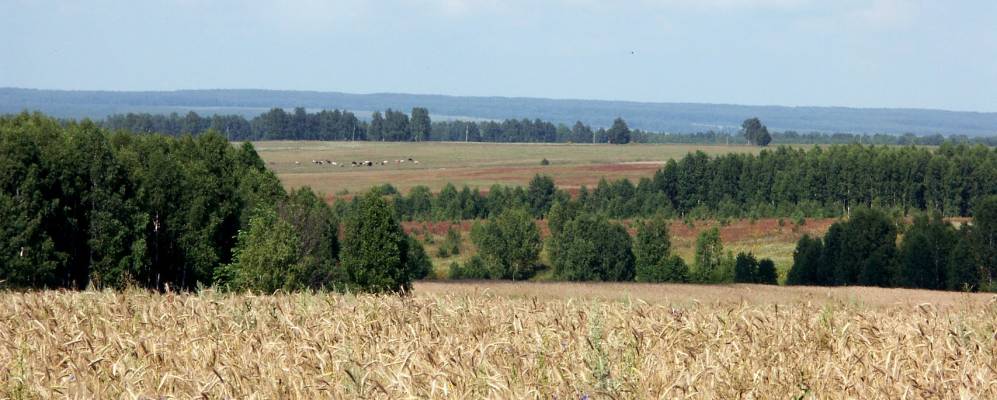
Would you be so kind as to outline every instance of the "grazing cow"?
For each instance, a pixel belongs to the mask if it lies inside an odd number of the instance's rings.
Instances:
[[[295,161],[294,163],[295,165],[299,165],[301,163],[299,161]]]
[[[418,160],[414,160],[413,163],[418,164],[419,164],[419,161]]]

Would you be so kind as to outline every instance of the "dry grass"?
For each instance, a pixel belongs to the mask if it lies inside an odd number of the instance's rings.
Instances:
[[[520,284],[419,284],[412,298],[316,294],[260,296],[214,294],[161,295],[142,292],[0,293],[0,397],[145,398],[329,398],[579,398],[584,394],[599,398],[997,398],[997,305],[989,296],[871,289],[835,289],[828,299],[824,289],[626,285]],[[876,299],[872,306],[845,301],[851,294]],[[760,292],[741,302],[736,292]],[[625,291],[631,298],[617,301]]]

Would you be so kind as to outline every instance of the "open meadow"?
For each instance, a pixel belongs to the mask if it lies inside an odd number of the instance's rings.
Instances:
[[[419,283],[411,296],[314,294],[242,295],[203,291],[198,294],[157,294],[142,291],[0,292],[0,398],[503,398],[939,398],[997,398],[997,303],[992,295],[897,289],[568,283]]]
[[[669,159],[677,159],[697,150],[713,155],[740,152],[757,153],[760,149],[754,146],[669,145],[654,144],[608,145],[574,144],[474,143],[448,142],[325,142],[303,141],[267,141],[254,143],[259,155],[280,178],[286,187],[294,188],[306,185],[329,196],[345,193],[363,192],[373,186],[390,183],[404,193],[415,185],[425,185],[435,192],[449,182],[459,187],[465,185],[486,190],[493,184],[524,185],[536,174],[550,175],[561,188],[571,190],[584,185],[593,186],[603,177],[610,179],[650,177]],[[372,161],[376,165],[368,167],[352,167],[352,161]],[[551,165],[541,166],[542,159],[547,159]],[[326,160],[336,162],[337,166],[326,164]],[[324,161],[318,165],[312,161]]]

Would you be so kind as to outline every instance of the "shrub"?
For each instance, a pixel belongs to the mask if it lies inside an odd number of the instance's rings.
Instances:
[[[408,264],[408,269],[411,271],[413,279],[423,279],[429,277],[432,272],[432,264],[423,247],[418,241],[411,237],[407,237],[408,245],[408,256],[407,260]]]
[[[542,245],[540,233],[531,215],[524,209],[509,209],[485,223],[476,225],[472,231],[472,239],[478,248],[481,258],[485,263],[491,277],[501,279],[525,279],[530,277],[535,271]]]
[[[249,221],[247,228],[239,232],[232,262],[215,270],[214,276],[215,284],[223,288],[235,290],[249,290],[267,293],[280,289],[289,291],[330,287],[345,278],[336,266],[338,251],[338,227],[328,206],[310,189],[306,187],[295,191],[275,206],[259,208]]]
[[[669,270],[673,261],[670,256],[671,244],[667,221],[662,215],[658,215],[653,218],[638,225],[633,248],[635,259],[635,280],[642,282],[658,282],[671,281],[676,278],[674,271]]]
[[[935,289],[944,289],[947,285],[947,278],[948,262],[953,248],[958,240],[957,233],[951,225],[936,214],[930,218],[921,214],[915,217],[912,225],[907,229],[898,253],[900,268],[899,284],[909,287]]]
[[[293,285],[293,278],[289,276],[291,271],[298,269],[296,265],[299,260],[299,239],[291,224],[279,218],[276,211],[271,208],[259,209],[250,220],[248,228],[239,232],[233,258],[233,262],[215,270],[214,281],[222,288],[233,290],[248,290],[269,293]]]
[[[788,275],[786,283],[790,285],[811,285],[826,282],[818,279],[818,269],[823,260],[822,257],[824,250],[823,242],[821,238],[812,238],[808,235],[804,235],[797,243],[793,256],[793,263]],[[823,277],[825,280],[831,277]]]
[[[832,255],[835,265],[835,276],[837,284],[853,284],[883,286],[893,285],[895,281],[896,243],[897,233],[894,221],[881,211],[870,209],[859,209],[854,212],[849,220],[843,224],[841,248],[836,255]]]
[[[978,262],[973,253],[973,246],[970,235],[964,230],[958,234],[958,238],[952,250],[946,271],[946,288],[950,290],[969,291],[978,291],[985,288],[981,287],[983,282],[984,272],[979,266]]]
[[[758,271],[758,263],[754,256],[750,253],[744,253],[742,252],[737,254],[734,269],[734,282],[739,283],[752,283],[756,282]]]
[[[695,255],[694,262],[695,268],[693,280],[702,283],[717,283],[723,280],[723,269],[721,263],[723,260],[723,248],[718,227],[715,227],[702,231],[697,238],[695,249]]]
[[[480,256],[475,255],[468,260],[464,266],[462,266],[458,263],[456,261],[451,264],[448,277],[451,279],[488,279],[491,277],[485,263]]]
[[[446,248],[446,251],[451,255],[459,255],[461,252],[462,241],[462,237],[460,231],[454,228],[454,226],[450,226],[447,231],[443,242],[440,247]]]
[[[342,264],[348,275],[352,284],[360,290],[373,292],[406,291],[411,288],[411,282],[415,273],[411,270],[412,264],[408,262],[409,252],[408,248],[409,242],[401,227],[395,219],[391,207],[379,195],[376,191],[371,191],[360,199],[344,227],[345,233],[342,252]]]
[[[758,269],[756,277],[756,283],[773,285],[777,285],[777,273],[774,262],[771,259],[765,258],[758,262]]]
[[[529,184],[526,191],[527,199],[530,209],[534,217],[539,218],[547,214],[555,199],[557,194],[557,190],[554,183],[553,179],[548,176],[536,174]]]
[[[564,224],[560,234],[552,235],[548,243],[550,259],[556,275],[561,279],[582,281],[587,280],[615,281],[632,280],[634,276],[634,257],[631,244],[631,238],[623,226],[609,222],[605,217],[588,214],[581,214]]]

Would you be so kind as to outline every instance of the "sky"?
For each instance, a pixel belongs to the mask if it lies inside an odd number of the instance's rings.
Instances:
[[[645,0],[621,1],[571,0],[217,0],[0,0],[0,87],[87,90],[155,90],[245,88],[333,91],[356,93],[402,93],[805,106],[902,107],[997,112],[997,0]]]

